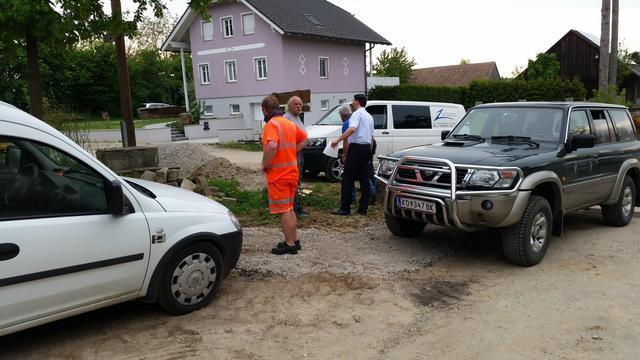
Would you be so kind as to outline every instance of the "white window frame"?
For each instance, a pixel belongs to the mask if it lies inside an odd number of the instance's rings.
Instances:
[[[201,23],[201,32],[202,40],[205,41],[212,41],[214,38],[214,31],[213,20],[210,20],[206,21],[202,20]],[[211,38],[207,39],[206,37],[205,39],[205,34],[204,25],[208,23],[211,24]]]
[[[240,104],[230,104],[230,115],[236,115],[241,114],[241,111]],[[238,111],[236,112],[233,111],[233,107],[236,106],[238,107]]]
[[[267,80],[268,78],[268,64],[267,57],[265,56],[258,56],[260,57],[255,57],[253,58],[254,64],[254,71],[256,75],[256,80]],[[263,59],[265,63],[264,69],[265,67],[265,72],[264,77],[260,77],[259,70],[258,61]]]
[[[237,76],[238,71],[237,67],[237,63],[236,59],[232,59],[230,60],[225,60],[224,63],[224,69],[226,80],[229,83],[237,82],[238,81]],[[228,65],[226,65],[230,63],[234,63],[235,74],[235,78],[233,79],[230,78],[230,74],[228,71]]]
[[[221,31],[223,36],[223,38],[229,38],[234,37],[233,15],[227,15],[229,16],[224,16],[220,18]],[[228,18],[231,22],[231,33],[232,34],[228,35],[225,28],[225,20],[227,20]]]
[[[321,79],[328,79],[329,75],[329,57],[325,56],[320,56],[318,59],[319,70],[319,74]],[[323,59],[326,60],[326,72],[325,76],[322,76],[322,61]]]
[[[321,99],[320,104],[320,109],[323,110],[328,110],[330,107],[330,100],[328,99]],[[325,106],[323,106],[323,103],[325,103]]]
[[[203,107],[203,114],[209,116],[214,114],[213,109],[213,105],[209,104],[204,104]],[[207,107],[211,107],[211,111],[209,112],[207,112]]]
[[[255,34],[256,21],[255,20],[256,18],[254,13],[252,12],[250,12],[240,13],[241,17],[241,23],[243,34],[244,35],[250,35]],[[250,15],[253,17],[254,21],[254,28],[252,32],[248,33],[245,28],[244,25],[244,16],[246,15]]]
[[[200,80],[200,84],[202,85],[206,85],[211,83],[211,74],[210,63],[199,63],[197,64],[198,68],[198,75]],[[207,74],[207,81],[205,82],[202,75],[203,75],[202,68],[203,65],[206,65],[207,71],[206,76]]]

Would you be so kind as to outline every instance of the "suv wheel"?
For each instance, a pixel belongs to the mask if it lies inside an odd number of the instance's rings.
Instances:
[[[426,225],[425,223],[420,222],[402,218],[399,218],[389,214],[385,213],[385,221],[388,228],[392,233],[398,236],[407,237],[414,237],[420,235],[423,231]]]
[[[553,220],[551,208],[547,200],[541,196],[533,195],[529,198],[526,208],[522,217],[518,223],[504,230],[502,240],[504,255],[510,261],[516,264],[527,266],[535,265],[540,262],[545,255],[551,238]]]
[[[340,182],[342,179],[344,170],[344,166],[339,158],[329,158],[326,164],[325,169],[325,174],[329,182]]]
[[[634,182],[629,176],[625,176],[617,202],[612,205],[603,205],[601,206],[604,222],[608,225],[621,227],[622,226],[627,226],[633,217],[636,195],[636,191]]]
[[[159,305],[168,312],[175,315],[184,314],[201,308],[209,304],[221,285],[224,270],[222,258],[218,250],[210,243],[198,242],[187,246],[172,257],[166,265],[159,289]]]

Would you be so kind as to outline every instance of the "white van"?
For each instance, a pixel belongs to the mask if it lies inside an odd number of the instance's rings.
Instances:
[[[121,178],[64,135],[45,123],[7,104],[0,102],[0,336],[6,334],[113,304],[139,298],[146,302],[157,302],[171,314],[183,314],[206,306],[217,293],[224,278],[238,261],[242,244],[242,228],[230,211],[219,203],[200,195],[170,186],[135,179]]]
[[[451,130],[465,114],[465,109],[461,104],[429,102],[400,101],[372,100],[367,102],[366,109],[374,119],[374,135],[377,145],[375,159],[379,155],[384,155],[404,148],[440,142],[441,130]],[[326,144],[341,135],[342,121],[339,114],[339,108],[343,105],[338,105],[327,112],[313,125],[306,128],[308,136],[306,147],[303,151],[304,159],[304,170],[313,175],[324,172],[330,181],[339,181],[342,176],[342,166],[339,159],[328,157],[322,153]]]

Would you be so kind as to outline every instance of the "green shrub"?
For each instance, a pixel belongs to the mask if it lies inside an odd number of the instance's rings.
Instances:
[[[369,93],[370,100],[394,100],[417,101],[422,101],[445,102],[462,104],[464,99],[467,88],[463,87],[433,86],[414,84],[406,84],[397,86],[378,86],[372,89]]]
[[[622,105],[629,107],[632,107],[632,103],[626,99],[626,90],[624,89],[618,93],[618,88],[614,85],[613,85],[604,90],[596,90],[594,95],[591,101],[601,103],[617,104]]]

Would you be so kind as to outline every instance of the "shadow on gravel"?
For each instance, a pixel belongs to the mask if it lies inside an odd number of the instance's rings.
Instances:
[[[463,297],[470,295],[469,287],[470,283],[467,281],[447,281],[437,280],[431,283],[418,286],[415,291],[411,294],[418,304],[429,307],[441,309],[449,307],[452,305],[461,301]]]

